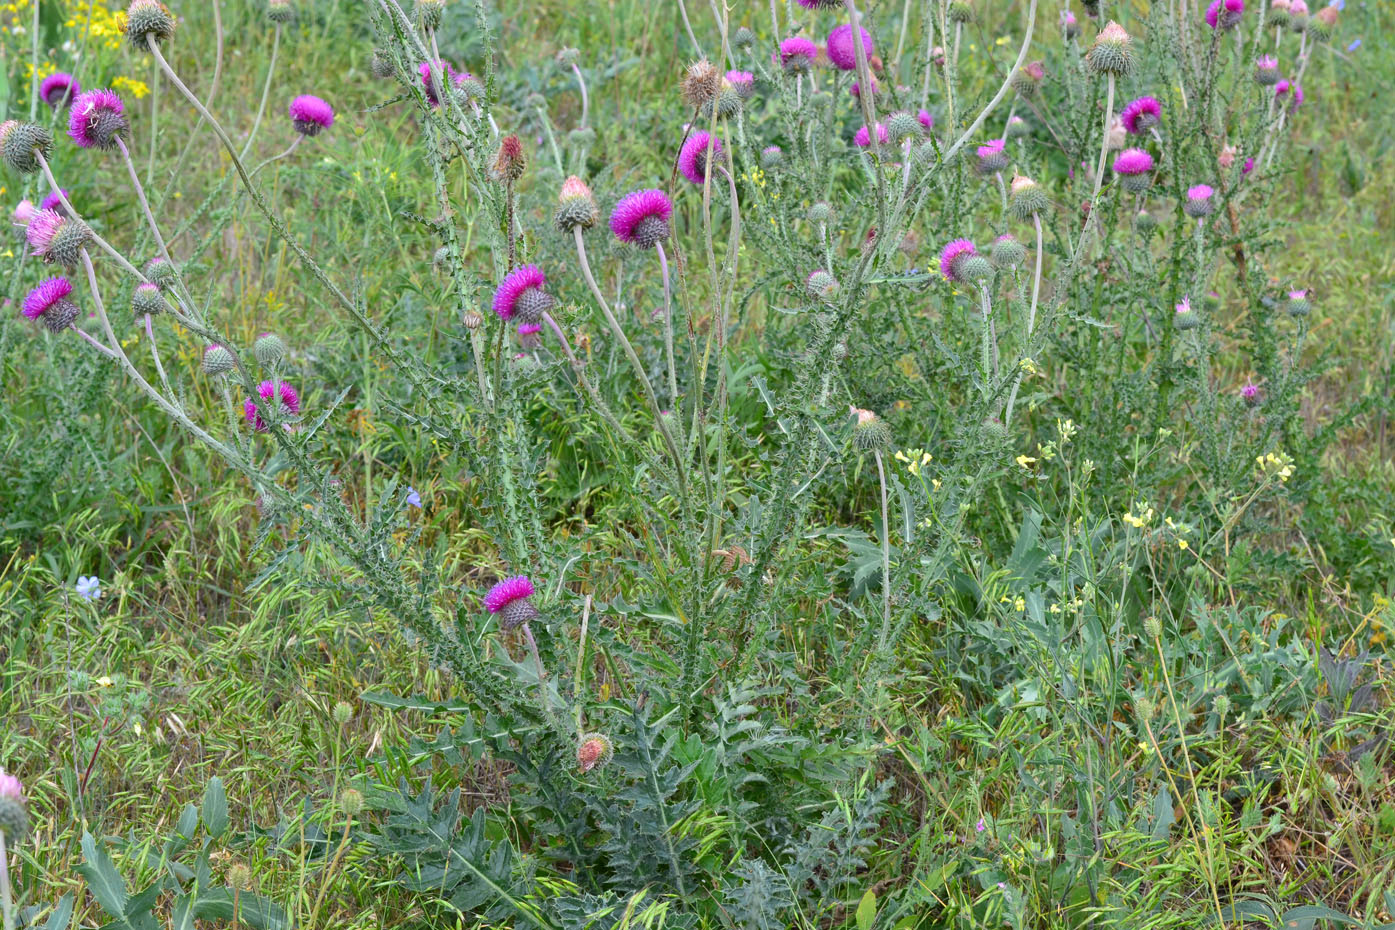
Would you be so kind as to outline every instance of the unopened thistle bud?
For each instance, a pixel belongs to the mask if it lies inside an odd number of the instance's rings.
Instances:
[[[1043,64],[1040,60],[1030,62],[1013,72],[1011,79],[1011,88],[1024,98],[1031,98],[1035,96],[1044,78],[1044,69]]]
[[[162,257],[157,256],[149,260],[144,267],[144,276],[163,290],[170,288],[177,282],[177,269]]]
[[[353,708],[348,702],[342,701],[338,701],[332,709],[332,717],[336,724],[343,726],[347,724],[352,718],[353,714]]]
[[[974,9],[969,0],[950,0],[947,10],[948,21],[958,24],[973,22],[974,16]]]
[[[268,368],[274,368],[279,365],[286,355],[286,345],[279,337],[270,333],[261,333],[254,343],[253,353],[259,364]]]
[[[731,117],[740,111],[743,97],[733,84],[723,78],[716,96],[702,105],[699,111],[702,118],[711,121],[714,106],[718,117]],[[755,85],[751,84],[747,85],[753,91]]]
[[[881,418],[872,411],[855,407],[850,405],[849,410],[851,415],[855,417],[852,436],[854,445],[859,451],[868,452],[882,450],[889,446],[891,439],[890,429]]]
[[[763,170],[774,170],[782,165],[784,159],[782,149],[778,146],[773,145],[763,149],[760,154],[760,163]]]
[[[416,7],[416,14],[419,22],[423,29],[432,30],[439,29],[445,5],[445,0],[417,0]]]
[[[211,376],[220,376],[231,372],[235,366],[234,358],[231,352],[220,344],[211,344],[206,347],[202,362],[202,371]]]
[[[1290,20],[1289,12],[1290,6],[1290,0],[1271,0],[1265,19],[1265,26],[1281,29],[1288,27]]]
[[[1005,234],[996,238],[990,246],[990,260],[993,265],[1001,269],[1008,269],[1018,265],[1026,258],[1026,247],[1011,234]]]
[[[1178,330],[1186,331],[1197,328],[1200,324],[1200,318],[1191,305],[1189,299],[1184,297],[1181,303],[1175,305],[1174,324]]]
[[[1146,695],[1141,694],[1134,697],[1134,709],[1139,721],[1145,723],[1151,721],[1156,715],[1156,705],[1152,698]]]
[[[1292,290],[1287,293],[1286,309],[1288,314],[1295,318],[1307,316],[1311,310],[1311,304],[1307,290]]]
[[[893,143],[898,145],[908,140],[923,138],[924,130],[916,116],[910,112],[901,111],[891,115],[885,123],[888,140]]]
[[[1186,200],[1183,205],[1184,211],[1188,216],[1199,219],[1210,215],[1214,210],[1214,189],[1208,185],[1200,184],[1189,188],[1186,193]]]
[[[132,0],[125,13],[125,37],[132,48],[139,52],[149,52],[148,39],[161,45],[173,36],[175,28],[175,18],[168,8],[157,0]]]
[[[554,217],[555,226],[562,232],[571,232],[574,228],[591,229],[599,221],[599,210],[589,187],[579,178],[573,175],[568,177],[563,183],[558,199],[558,204]]]
[[[700,59],[689,66],[680,83],[680,90],[683,101],[691,109],[699,109],[715,100],[721,90],[722,74],[715,65],[706,59]]]
[[[1116,21],[1110,21],[1098,34],[1094,43],[1085,56],[1085,61],[1088,69],[1098,75],[1112,75],[1116,77],[1126,77],[1133,73],[1136,67],[1135,57],[1131,47],[1132,40],[1128,33]]]
[[[252,877],[251,869],[245,863],[237,862],[229,867],[226,874],[226,879],[229,886],[238,892],[246,891],[251,887]]]
[[[132,300],[132,309],[134,317],[139,318],[149,315],[154,316],[167,311],[169,306],[157,285],[149,282],[141,282],[134,290]]]
[[[490,170],[491,177],[498,182],[515,182],[522,176],[526,167],[526,161],[519,136],[510,134],[502,139]]]
[[[964,280],[982,286],[992,278],[994,274],[993,264],[986,258],[980,255],[973,255],[963,260],[960,266],[960,274]]]
[[[1162,626],[1161,622],[1156,616],[1150,615],[1144,619],[1143,628],[1146,637],[1153,640],[1157,640],[1161,638],[1162,634]]]
[[[292,0],[268,0],[267,15],[272,22],[283,24],[290,22],[294,17],[295,10]]]
[[[357,816],[363,811],[365,803],[364,797],[361,792],[353,788],[345,788],[339,796],[339,804],[344,813],[351,817]]]
[[[1151,234],[1157,227],[1157,219],[1145,209],[1140,209],[1134,219],[1135,228],[1143,235]]]
[[[584,774],[604,766],[613,758],[614,750],[612,740],[600,733],[593,732],[583,735],[580,739],[577,749],[577,762],[579,771]]]
[[[16,173],[27,174],[38,172],[41,168],[40,155],[45,161],[51,156],[54,142],[53,137],[49,130],[37,123],[10,120],[0,123],[0,156]]]
[[[493,300],[493,310],[500,319],[508,321],[516,318],[520,323],[541,323],[543,314],[552,309],[556,300],[545,290],[546,276],[538,266],[530,264],[518,267],[507,275],[496,290]]]
[[[1010,139],[1022,138],[1030,135],[1032,131],[1031,125],[1021,117],[1014,114],[1009,117],[1006,129],[1006,136]]]
[[[820,201],[811,205],[807,213],[807,217],[810,222],[819,225],[827,225],[833,222],[834,217],[834,213],[831,205],[824,201]]]
[[[1030,178],[1018,175],[1012,179],[1008,204],[1008,212],[1019,221],[1029,221],[1035,216],[1046,211],[1049,207],[1049,201],[1044,191]]]
[[[13,845],[22,841],[27,835],[29,823],[27,808],[22,785],[17,777],[0,770],[0,832],[8,845]],[[6,863],[0,863],[0,869],[6,868]],[[4,905],[10,905],[8,899]]]
[[[825,270],[819,269],[813,272],[807,277],[805,287],[808,294],[817,300],[826,301],[831,300],[838,290],[838,283],[832,274]]]
[[[1335,29],[1339,15],[1339,9],[1335,6],[1329,5],[1323,7],[1309,18],[1307,26],[1307,33],[1319,42],[1329,41]]]
[[[740,51],[747,51],[755,44],[756,36],[752,30],[744,26],[737,28],[732,37],[732,45]]]

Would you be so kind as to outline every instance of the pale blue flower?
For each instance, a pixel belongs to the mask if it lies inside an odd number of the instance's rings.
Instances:
[[[1348,45],[1347,50],[1348,52],[1352,52],[1356,50],[1361,46],[1362,42],[1362,38],[1357,38]]]
[[[89,601],[95,600],[101,596],[100,583],[99,579],[95,576],[80,576],[75,587],[76,593],[80,596]]]
[[[421,498],[419,494],[414,487],[409,486],[407,490],[406,501],[409,506],[419,509],[423,506]]]
[[[1340,11],[1345,9],[1345,0],[1333,0],[1329,5],[1335,8]]]

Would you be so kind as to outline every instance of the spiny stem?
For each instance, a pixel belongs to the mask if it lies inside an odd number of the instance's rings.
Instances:
[[[877,465],[880,491],[881,521],[882,589],[883,613],[882,623],[878,643],[878,654],[884,653],[889,636],[891,620],[890,605],[889,542],[889,514],[887,485],[883,457],[880,449],[875,449],[874,454]]]
[[[242,159],[246,158],[251,148],[263,118],[269,97],[269,92],[275,70],[279,46],[279,42],[282,30],[282,25],[278,23],[275,28],[273,35],[273,41],[265,80],[258,110],[252,127],[245,143],[238,157]]]
[[[655,247],[660,262],[665,304],[665,346],[669,379],[670,403],[676,406],[678,397],[673,332],[673,312],[670,274],[666,254],[661,242],[656,242]]]

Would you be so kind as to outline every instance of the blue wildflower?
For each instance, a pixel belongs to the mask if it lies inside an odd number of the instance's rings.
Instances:
[[[1361,46],[1362,42],[1362,38],[1357,38],[1351,42],[1347,48],[1347,52],[1352,52],[1356,50]]]
[[[423,506],[421,498],[419,494],[414,487],[409,486],[407,490],[406,503],[410,506],[419,509]]]
[[[99,579],[95,576],[80,576],[75,587],[76,593],[80,596],[89,601],[95,600],[101,596],[100,583]]]

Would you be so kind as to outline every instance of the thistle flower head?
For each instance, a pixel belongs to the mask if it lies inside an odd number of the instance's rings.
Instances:
[[[1205,13],[1205,19],[1208,25],[1214,30],[1229,30],[1240,23],[1244,10],[1244,0],[1212,0]]]
[[[1154,160],[1148,152],[1139,148],[1132,148],[1124,151],[1114,160],[1112,168],[1128,190],[1137,192],[1147,188],[1154,165]]]
[[[831,299],[837,291],[838,283],[835,277],[825,269],[816,269],[806,278],[805,289],[810,296],[818,300],[827,301]]]
[[[1273,55],[1262,55],[1255,62],[1255,81],[1264,86],[1274,86],[1280,79],[1279,62]]]
[[[290,22],[294,18],[295,10],[292,0],[268,0],[267,7],[267,18],[275,23],[282,24]]]
[[[66,268],[75,268],[80,259],[81,251],[91,237],[91,231],[80,221],[65,217],[53,210],[40,210],[31,221],[26,230],[26,237],[34,255],[49,263],[58,264]]]
[[[977,254],[974,244],[968,239],[961,238],[950,241],[942,250],[940,260],[940,272],[946,281],[955,282],[964,280],[961,276],[962,266],[965,261]]]
[[[800,36],[793,36],[782,41],[779,46],[778,59],[784,70],[791,73],[804,73],[812,69],[819,53],[817,45],[810,39]]]
[[[1067,39],[1073,39],[1079,36],[1080,30],[1076,17],[1071,10],[1066,9],[1061,12],[1060,19],[1061,26]]]
[[[772,170],[779,167],[783,162],[783,154],[782,150],[779,146],[773,145],[762,149],[760,156],[760,161],[761,167],[765,170]]]
[[[886,125],[887,136],[890,142],[899,144],[908,140],[924,137],[924,129],[914,115],[908,112],[901,111],[892,114],[887,120]]]
[[[134,317],[141,318],[147,315],[155,316],[170,309],[158,286],[149,282],[140,282],[134,290],[132,297],[132,311]]]
[[[678,168],[685,178],[695,185],[703,185],[709,173],[709,167],[707,163],[709,142],[711,142],[713,160],[717,159],[724,150],[720,138],[710,136],[708,132],[699,130],[692,133],[682,147],[678,159]]]
[[[845,23],[835,27],[828,35],[826,47],[829,61],[840,70],[851,71],[856,69],[856,49],[851,25]],[[870,35],[866,30],[859,27],[860,35],[865,57],[870,59],[873,54],[873,43]]]
[[[741,100],[748,100],[755,94],[755,77],[751,71],[730,70],[725,73],[724,78],[727,83]]]
[[[522,176],[526,167],[526,161],[520,139],[517,135],[511,134],[502,139],[489,172],[493,179],[500,182],[515,182]]]
[[[445,0],[417,0],[415,11],[419,22],[423,29],[435,30],[440,27],[445,5]]]
[[[978,159],[977,168],[980,174],[991,175],[1006,168],[1010,162],[1005,150],[1005,139],[994,139],[976,148],[976,154]]]
[[[320,97],[309,95],[301,95],[294,98],[289,105],[289,114],[296,131],[302,135],[312,137],[333,124],[334,114],[332,107]]]
[[[17,777],[0,770],[0,833],[10,845],[16,844],[26,837],[28,829],[28,815],[22,785]]]
[[[37,173],[41,167],[41,158],[46,160],[52,155],[53,137],[47,128],[37,123],[9,120],[0,123],[0,156],[12,169],[21,174]]]
[[[1186,200],[1184,204],[1184,213],[1194,218],[1200,218],[1208,215],[1213,212],[1214,206],[1213,202],[1214,190],[1210,185],[1200,184],[1189,188],[1186,193]]]
[[[1011,215],[1020,221],[1028,221],[1049,208],[1049,201],[1045,193],[1035,181],[1028,177],[1017,175],[1012,178],[1009,190],[1008,210]]]
[[[254,342],[253,353],[259,364],[270,369],[276,369],[285,357],[287,353],[286,343],[279,337],[271,333],[261,333]]]
[[[733,46],[742,51],[747,51],[755,44],[756,35],[749,27],[741,26],[733,34],[731,42]]]
[[[1307,290],[1298,289],[1288,291],[1286,308],[1289,315],[1296,318],[1305,316],[1311,311],[1311,305]]]
[[[297,391],[290,385],[283,381],[264,380],[257,386],[257,392],[263,406],[273,403],[279,404],[279,415],[297,415],[300,410],[300,403]],[[263,432],[267,430],[268,424],[260,415],[257,402],[249,397],[244,403],[244,414],[246,422],[251,423],[256,431]]]
[[[53,277],[42,281],[27,294],[21,306],[21,314],[29,319],[42,322],[50,331],[57,333],[67,329],[77,317],[79,312],[78,307],[70,298],[73,288],[70,282],[64,277]]]
[[[202,361],[202,371],[211,376],[222,376],[232,371],[235,366],[234,358],[231,352],[220,344],[210,344],[205,349]]]
[[[698,109],[716,99],[720,91],[723,78],[717,67],[705,58],[695,62],[688,67],[680,83],[680,89],[683,101],[691,109]]]
[[[849,405],[849,412],[855,419],[853,427],[853,442],[855,447],[864,452],[884,449],[890,444],[891,436],[890,430],[882,419],[872,411]]]
[[[661,189],[646,189],[632,192],[621,198],[612,211],[609,222],[610,230],[620,242],[633,243],[643,248],[651,248],[667,239],[670,232],[669,222],[673,211],[672,202]]]
[[[40,210],[52,210],[59,213],[64,216],[69,215],[64,205],[64,200],[71,197],[71,193],[67,188],[63,188],[58,191],[52,192],[43,198],[39,206]]]
[[[144,268],[144,276],[162,289],[170,288],[177,280],[176,268],[162,257],[156,256],[148,261]]]
[[[116,92],[106,89],[83,92],[73,102],[70,110],[68,134],[77,145],[84,148],[112,149],[116,147],[118,137],[129,132],[129,125],[124,112],[124,104]]]
[[[26,198],[21,200],[16,206],[12,214],[11,218],[14,225],[23,227],[28,225],[39,210],[31,201]]]
[[[39,97],[54,110],[67,105],[82,91],[79,82],[70,74],[59,71],[51,74],[44,78],[40,85]]]
[[[922,108],[917,111],[917,118],[927,134],[934,128],[935,123],[934,116],[927,110]]]
[[[545,290],[546,276],[538,266],[531,264],[516,268],[508,274],[495,291],[491,308],[501,320],[510,320],[516,317],[522,322],[540,322],[543,313],[551,309],[555,301]]]
[[[584,774],[598,768],[604,767],[613,757],[614,749],[612,741],[601,733],[592,732],[583,735],[580,739],[577,749],[577,762],[579,771]]]
[[[1007,233],[996,238],[990,246],[990,260],[995,267],[1005,269],[1014,267],[1020,264],[1026,258],[1026,248],[1013,234]]]
[[[1093,73],[1113,75],[1117,77],[1125,77],[1132,73],[1136,66],[1135,57],[1131,47],[1132,39],[1124,29],[1116,22],[1111,20],[1098,34],[1094,43],[1085,56],[1086,65]]]
[[[1127,132],[1134,135],[1145,133],[1160,123],[1161,105],[1157,99],[1151,96],[1145,96],[1136,99],[1127,104],[1121,113],[1122,123]]]
[[[1175,306],[1174,325],[1180,330],[1188,330],[1193,329],[1200,325],[1200,318],[1191,305],[1188,297],[1184,297],[1182,301]]]
[[[558,204],[554,217],[554,223],[561,232],[571,232],[574,228],[589,229],[594,226],[599,219],[599,211],[589,185],[573,174],[565,180],[559,193]]]
[[[871,144],[871,136],[868,128],[864,125],[855,132],[854,143],[861,148],[868,148]],[[878,122],[875,126],[878,143],[882,145],[888,144],[889,140],[888,130],[885,124]]]
[[[132,48],[140,53],[149,51],[148,40],[161,45],[173,35],[175,28],[175,18],[168,8],[157,0],[132,0],[126,11],[124,31],[126,39]]]
[[[1258,386],[1251,382],[1247,382],[1240,390],[1240,395],[1242,399],[1248,406],[1255,407],[1260,405],[1262,399],[1260,389]]]
[[[489,613],[499,615],[501,628],[506,630],[514,628],[537,617],[538,613],[530,600],[534,593],[534,585],[528,577],[522,575],[507,578],[495,584],[486,595],[484,599],[484,606]]]

